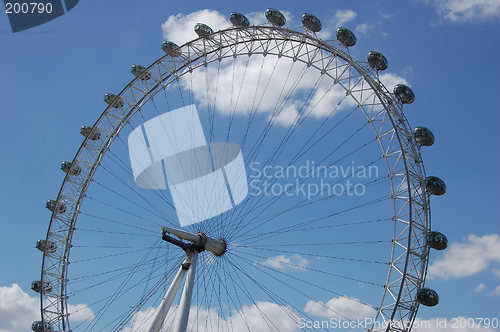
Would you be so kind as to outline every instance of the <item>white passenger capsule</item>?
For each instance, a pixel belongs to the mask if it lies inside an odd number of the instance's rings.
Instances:
[[[213,31],[208,25],[201,23],[197,23],[194,28],[194,30],[197,34],[200,37],[204,37],[209,35],[213,33]]]
[[[435,140],[434,133],[433,135],[432,131],[425,127],[416,127],[414,130],[414,136],[416,143],[421,145],[424,146],[431,146],[434,144]]]
[[[236,12],[232,12],[230,15],[230,20],[233,25],[233,26],[242,27],[247,27],[251,24],[250,23],[247,17],[240,13]]]
[[[36,248],[42,252],[54,253],[57,249],[57,245],[54,242],[50,241],[42,240],[38,240],[36,243]]]
[[[307,13],[306,13],[304,14],[303,14],[301,19],[303,24],[305,28],[313,32],[318,32],[322,29],[322,25],[319,19],[315,16],[311,14]]]
[[[54,331],[53,326],[52,324],[48,322],[36,321],[34,322],[33,322],[31,326],[31,330],[35,332],[52,332]]]
[[[114,94],[110,93],[106,93],[104,96],[104,101],[109,105],[115,108],[122,108],[124,105],[124,103],[121,97],[117,96]]]
[[[49,293],[52,291],[52,287],[49,282],[43,282],[43,286],[42,283],[42,282],[38,280],[31,282],[31,289],[36,292],[39,293]]]
[[[425,186],[428,193],[439,196],[446,194],[446,186],[445,182],[438,177],[434,176],[428,176],[425,180]]]
[[[354,46],[356,44],[357,40],[354,33],[350,30],[344,27],[340,27],[336,30],[336,34],[337,40],[345,46],[348,47]]]
[[[149,80],[151,77],[151,73],[144,67],[140,65],[133,65],[131,68],[131,73],[136,77],[144,81],[147,80]]]
[[[64,161],[66,162],[62,162],[61,166],[61,170],[67,174],[72,175],[78,175],[81,173],[81,169],[77,164],[73,165],[73,163],[69,161]]]
[[[413,103],[415,99],[415,95],[411,88],[404,84],[398,84],[394,87],[393,91],[396,97],[404,104],[409,104]]]
[[[162,44],[162,50],[168,55],[172,57],[177,57],[181,56],[182,53],[178,45],[170,41],[164,41]]]
[[[266,18],[268,22],[274,25],[281,27],[285,25],[286,23],[286,19],[284,15],[279,11],[276,9],[272,8],[268,8],[265,13]]]
[[[418,289],[417,293],[416,298],[419,303],[424,305],[430,307],[437,305],[439,302],[439,297],[436,291],[433,290],[429,288],[420,288],[422,289]]]
[[[48,200],[46,203],[46,208],[51,211],[57,213],[62,213],[66,212],[66,205],[63,203],[56,203],[56,201],[54,200]]]
[[[427,246],[434,249],[438,250],[442,250],[446,249],[448,245],[448,241],[445,235],[440,232],[436,231],[431,231],[426,234],[425,238]]]
[[[388,68],[388,62],[386,58],[380,52],[374,51],[370,51],[368,54],[367,59],[370,66],[374,69],[378,71],[382,71]]]
[[[94,129],[93,131],[93,127],[89,126],[82,126],[80,132],[83,136],[89,139],[94,141],[99,139],[100,137],[100,133],[98,129]]]

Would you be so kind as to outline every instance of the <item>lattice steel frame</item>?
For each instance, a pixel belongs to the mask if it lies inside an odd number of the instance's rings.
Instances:
[[[242,28],[235,27],[213,33],[207,37],[196,39],[181,46],[182,53],[181,57],[163,56],[147,68],[152,78],[146,81],[135,78],[117,95],[125,102],[123,108],[107,107],[92,127],[101,133],[99,140],[84,139],[72,162],[82,168],[79,175],[66,175],[57,197],[57,203],[64,203],[67,210],[63,213],[52,212],[46,237],[47,241],[56,242],[57,250],[53,253],[44,251],[40,281],[52,284],[52,291],[40,294],[42,321],[52,323],[55,330],[70,331],[67,300],[68,272],[71,242],[80,208],[87,189],[100,162],[115,138],[131,117],[159,91],[189,72],[209,63],[231,57],[256,55],[285,57],[301,62],[327,76],[352,96],[374,130],[386,162],[391,185],[394,210],[394,230],[391,262],[385,287],[372,331],[409,331],[417,311],[416,290],[424,285],[427,269],[429,250],[425,242],[425,235],[430,227],[430,212],[429,199],[424,186],[425,173],[419,149],[413,137],[413,132],[403,113],[402,104],[379,81],[378,74],[364,62],[359,62],[352,58],[348,50],[336,41],[323,41],[308,33],[266,25]]]

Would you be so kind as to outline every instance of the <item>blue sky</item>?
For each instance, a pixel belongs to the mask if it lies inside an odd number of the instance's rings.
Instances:
[[[26,307],[1,306],[0,311],[0,331],[23,331],[27,329],[19,311],[31,312],[36,300],[28,285],[40,275],[41,254],[34,247],[35,241],[44,237],[50,216],[44,206],[46,200],[55,197],[63,178],[59,163],[73,157],[82,140],[80,125],[93,123],[104,109],[103,94],[109,91],[120,91],[132,78],[129,69],[132,64],[148,65],[164,54],[159,46],[169,32],[161,27],[171,16],[181,14],[180,18],[203,9],[211,9],[226,16],[232,11],[247,13],[262,12],[269,6],[291,13],[290,27],[299,26],[301,13],[310,12],[319,17],[325,27],[341,23],[356,32],[359,41],[352,51],[353,56],[363,60],[368,50],[379,50],[389,59],[389,72],[407,81],[416,93],[416,101],[405,110],[412,127],[422,125],[430,128],[436,136],[436,144],[423,152],[427,174],[441,176],[448,185],[447,195],[432,199],[432,227],[447,234],[451,246],[444,252],[432,252],[430,264],[433,277],[426,284],[439,291],[442,301],[437,307],[420,309],[419,316],[423,319],[465,317],[500,318],[500,231],[497,211],[500,159],[497,153],[500,134],[496,125],[499,119],[497,96],[500,68],[498,64],[500,19],[500,2],[463,0],[417,1],[344,1],[313,3],[295,1],[251,2],[218,1],[210,3],[144,1],[83,1],[69,13],[49,23],[15,34],[11,33],[6,14],[0,15],[0,35],[2,47],[1,111],[6,123],[0,132],[3,158],[0,169],[4,175],[0,192],[0,206],[2,224],[0,294],[5,299],[19,297]],[[13,288],[16,283],[28,296]]]

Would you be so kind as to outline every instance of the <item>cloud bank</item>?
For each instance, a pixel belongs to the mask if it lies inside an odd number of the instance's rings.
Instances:
[[[439,0],[430,2],[435,6],[438,13],[440,14],[441,18],[447,21],[456,23],[471,22],[481,22],[500,18],[500,1],[496,0]]]
[[[470,276],[486,270],[491,264],[500,262],[500,236],[497,234],[492,234],[481,236],[472,235],[468,236],[464,242],[453,243],[440,259],[436,260],[429,268],[429,278],[441,278],[445,280],[452,278],[460,278]]]
[[[10,286],[0,287],[0,332],[18,332],[31,330],[31,326],[32,322],[40,320],[40,309],[39,298],[36,296],[32,297],[21,289],[18,285],[14,283]],[[92,310],[82,303],[77,305],[69,305],[68,309],[71,315],[72,321],[80,321],[85,320],[94,316]]]
[[[308,68],[306,64],[284,57],[280,58],[256,56],[242,57],[226,59],[203,68],[200,68],[182,77],[180,83],[184,90],[190,90],[198,104],[205,108],[214,108],[222,114],[248,114],[252,112],[267,114],[267,119],[274,123],[285,126],[292,126],[305,116],[317,119],[327,117],[342,109],[356,107],[358,103],[366,103],[370,96],[366,91],[362,93],[359,86],[349,86],[349,84],[355,85],[356,79],[348,80],[349,71],[337,66],[336,73],[339,84],[333,84],[333,80],[327,78],[317,70]],[[198,22],[206,23],[215,31],[232,26],[222,13],[211,10],[201,10],[187,15],[181,14],[171,16],[162,24],[163,34],[166,40],[171,40],[180,45],[197,37],[192,28]],[[337,27],[356,18],[356,12],[349,10],[338,10],[335,15],[332,31]],[[383,73],[380,77],[383,84],[387,84],[390,92],[396,83],[407,83],[405,79],[392,73]],[[252,13],[248,15],[252,21],[261,21],[264,14]],[[313,63],[321,58],[321,54],[307,53]],[[304,47],[298,54],[307,54]],[[353,89],[347,97],[346,89]],[[335,32],[325,32],[329,35]],[[345,84],[345,88],[340,85]]]

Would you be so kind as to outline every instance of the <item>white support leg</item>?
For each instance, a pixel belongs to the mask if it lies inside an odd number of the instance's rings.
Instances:
[[[194,282],[198,252],[193,252],[191,259],[191,265],[187,275],[179,307],[179,314],[176,325],[173,332],[185,332],[187,328],[188,321],[191,301],[192,293]]]
[[[179,289],[183,279],[187,271],[184,266],[187,264],[191,263],[191,257],[188,253],[170,286],[165,295],[159,307],[156,312],[153,322],[148,332],[158,332],[160,331],[168,312],[175,297]]]
[[[209,237],[201,232],[194,234],[181,230],[168,227],[162,225],[162,239],[183,249],[187,253],[185,262],[189,261],[189,265],[183,263],[183,266],[176,276],[155,315],[152,327],[150,328],[149,332],[159,332],[163,324],[167,314],[179,288],[188,267],[187,275],[179,305],[178,316],[175,323],[174,332],[186,332],[188,323],[192,294],[194,283],[198,253],[207,250],[218,256],[224,255],[227,247],[224,239],[217,239]],[[179,238],[191,242],[191,244],[183,242],[169,235],[170,234],[174,235]]]

